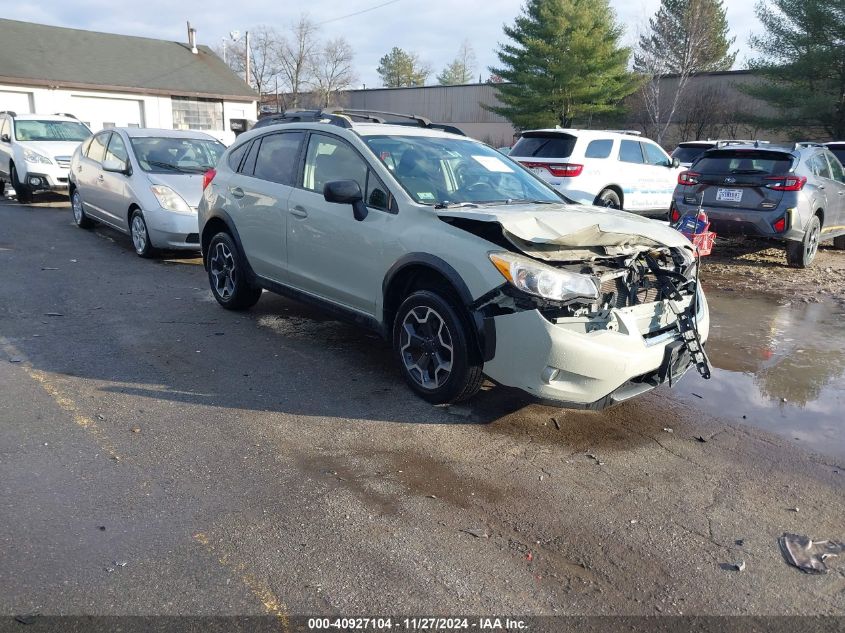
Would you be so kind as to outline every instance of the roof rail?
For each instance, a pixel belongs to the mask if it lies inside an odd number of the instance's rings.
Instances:
[[[602,130],[600,131],[611,133],[623,134],[627,135],[642,136],[642,132],[637,130],[609,129],[607,130]]]
[[[389,123],[382,117],[394,117],[402,119],[406,119],[420,127],[432,129],[436,129],[459,135],[466,136],[466,134],[458,127],[446,124],[432,123],[428,118],[414,114],[408,114],[374,110],[336,108],[328,111],[334,114],[349,116],[355,118],[360,118],[379,123]],[[389,122],[392,124],[408,124],[399,122]]]
[[[14,118],[15,116],[16,118],[17,114],[15,111],[7,110],[3,110],[5,111],[0,111],[0,114],[5,114],[10,116]]]
[[[71,118],[78,120],[78,119],[74,114],[70,113],[66,113],[58,112],[59,113],[54,113],[54,116],[63,116]]]

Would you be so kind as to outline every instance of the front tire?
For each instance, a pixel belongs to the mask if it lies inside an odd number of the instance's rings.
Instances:
[[[805,229],[804,237],[801,242],[794,241],[788,242],[786,246],[786,258],[789,266],[799,268],[806,268],[810,266],[816,257],[821,233],[821,224],[818,216],[813,216]]]
[[[208,275],[212,293],[219,304],[223,307],[230,310],[246,310],[255,305],[261,297],[262,288],[250,285],[246,274],[244,259],[231,236],[224,232],[220,232],[213,237],[209,245],[207,258],[208,264]]]
[[[94,226],[94,222],[85,214],[83,204],[78,190],[74,189],[71,195],[71,205],[75,224],[79,227],[85,229],[89,229]]]
[[[33,196],[31,189],[19,180],[15,165],[11,165],[10,174],[11,182],[16,194],[18,202],[24,204],[28,204],[32,202]]]
[[[483,363],[479,361],[471,346],[472,340],[466,319],[461,318],[456,302],[430,290],[420,290],[407,297],[398,309],[393,327],[393,350],[403,376],[410,387],[420,397],[434,404],[446,404],[470,398],[479,390],[483,381]]]
[[[597,206],[622,210],[622,205],[619,194],[614,189],[606,188],[600,192],[596,200],[595,206]]]

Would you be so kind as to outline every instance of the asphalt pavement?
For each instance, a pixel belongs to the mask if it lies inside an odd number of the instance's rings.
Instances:
[[[826,575],[808,575],[786,564],[777,543],[784,531],[822,538],[845,539],[845,474],[841,458],[809,453],[781,438],[736,422],[735,411],[698,410],[666,387],[603,413],[574,412],[533,404],[512,391],[490,386],[466,405],[437,408],[413,397],[391,363],[388,346],[376,336],[266,292],[256,308],[246,313],[227,312],[214,303],[200,259],[170,253],[149,261],[134,256],[129,238],[108,229],[80,230],[64,202],[26,206],[5,200],[0,209],[0,615],[271,615],[284,624],[293,615],[429,614],[612,615],[845,615],[845,563]]]

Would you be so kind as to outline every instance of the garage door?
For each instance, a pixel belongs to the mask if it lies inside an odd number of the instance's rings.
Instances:
[[[19,114],[32,112],[33,95],[29,92],[7,91],[0,91],[0,111],[13,111]]]
[[[71,108],[70,113],[85,123],[94,131],[109,127],[144,127],[143,107],[141,101],[129,99],[94,97],[72,96],[70,103]]]

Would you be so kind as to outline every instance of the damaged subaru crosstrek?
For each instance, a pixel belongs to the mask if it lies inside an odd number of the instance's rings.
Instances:
[[[396,361],[410,388],[432,403],[451,403],[476,394],[485,377],[563,406],[599,409],[636,396],[663,383],[673,384],[692,366],[707,377],[710,369],[703,347],[709,328],[708,306],[698,281],[698,266],[692,245],[680,233],[661,223],[616,210],[574,204],[518,164],[485,145],[418,117],[401,126],[369,114],[333,111],[303,121],[267,126],[241,135],[206,177],[198,215],[202,252],[213,296],[225,309],[247,309],[258,301],[264,289],[311,303],[376,330],[391,342]]]

